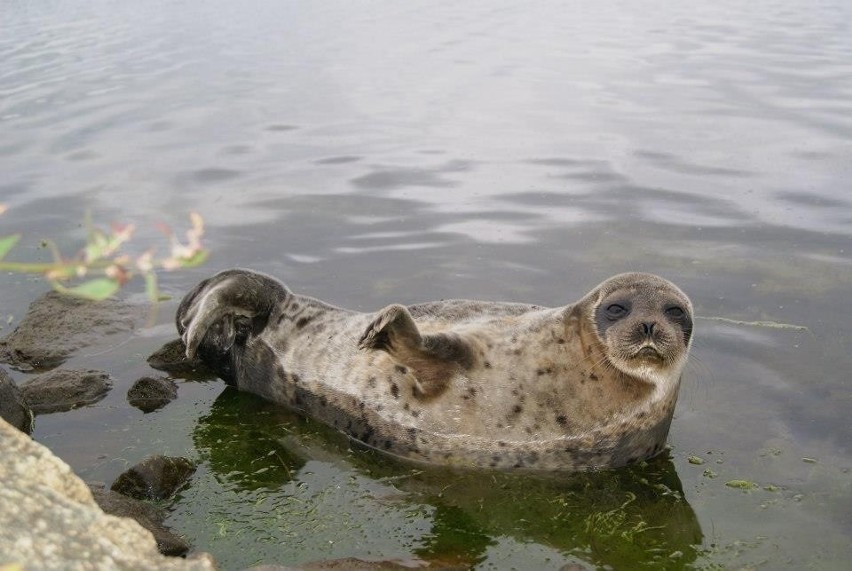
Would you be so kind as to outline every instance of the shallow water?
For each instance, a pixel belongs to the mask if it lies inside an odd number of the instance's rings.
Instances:
[[[190,209],[204,215],[212,259],[199,269],[161,276],[165,290],[176,296],[218,269],[239,265],[278,275],[294,290],[358,310],[455,296],[560,305],[576,300],[607,276],[630,269],[660,273],[690,294],[698,313],[696,342],[669,438],[670,454],[641,468],[543,480],[497,474],[456,474],[402,465],[353,446],[326,429],[253,398],[226,391],[222,382],[182,381],[179,400],[148,416],[127,406],[123,396],[134,379],[150,372],[143,358],[174,335],[169,323],[174,303],[162,306],[157,327],[84,351],[69,364],[107,369],[117,380],[112,395],[97,406],[38,418],[35,435],[88,479],[108,481],[149,453],[185,454],[202,463],[192,483],[172,505],[170,523],[230,569],[262,562],[288,564],[338,557],[456,562],[481,568],[556,568],[575,560],[596,567],[740,567],[841,569],[852,557],[852,442],[848,295],[852,282],[852,29],[852,5],[840,0],[689,3],[473,2],[252,2],[11,2],[0,4],[0,201],[12,207],[2,218],[3,233],[26,233],[13,256],[31,261],[48,257],[38,239],[55,238],[70,254],[82,238],[81,220],[90,208],[96,220],[136,222],[138,251],[161,241],[157,221],[183,228]],[[0,311],[14,325],[45,285],[31,278],[3,275]],[[761,485],[750,492],[724,485],[733,479]]]

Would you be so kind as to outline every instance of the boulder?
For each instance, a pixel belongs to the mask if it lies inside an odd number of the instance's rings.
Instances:
[[[162,500],[172,496],[186,484],[196,469],[195,464],[186,458],[155,455],[147,458],[120,475],[111,486],[111,490],[136,499],[145,500]]]
[[[177,386],[175,382],[169,379],[160,377],[144,377],[137,380],[129,390],[127,394],[127,399],[129,404],[147,413],[155,411],[163,407],[173,400],[177,398]]]
[[[20,370],[41,370],[53,368],[63,363],[70,354],[84,347],[100,342],[108,335],[132,331],[145,313],[145,307],[113,299],[95,302],[72,296],[49,292],[33,302],[24,317],[14,331],[0,341],[0,362],[7,363]]]
[[[23,395],[35,415],[70,410],[81,406],[93,404],[103,399],[112,387],[108,374],[100,371],[90,370],[75,370],[57,369],[33,378],[22,384],[20,388]]]
[[[0,567],[7,565],[30,569],[88,570],[93,569],[149,569],[205,571],[217,569],[210,554],[198,554],[185,560],[161,555],[152,534],[133,519],[108,515],[97,505],[89,488],[66,464],[47,449],[4,421],[0,420],[0,523]]]
[[[5,370],[0,369],[0,417],[16,428],[28,434],[32,432],[33,426],[33,414],[23,397],[20,390]]]

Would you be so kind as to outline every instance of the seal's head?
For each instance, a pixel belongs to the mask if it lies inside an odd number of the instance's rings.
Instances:
[[[692,304],[686,295],[672,283],[652,274],[638,273],[627,273],[612,277],[593,290],[585,300],[586,309],[594,324],[595,333],[606,349],[605,353],[610,364],[623,373],[650,383],[659,391],[667,392],[668,387],[676,386],[686,361],[692,338],[693,322]]]

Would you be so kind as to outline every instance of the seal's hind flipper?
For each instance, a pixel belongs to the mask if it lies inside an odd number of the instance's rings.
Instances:
[[[405,368],[410,369],[416,378],[415,387],[415,395],[426,398],[438,395],[445,389],[450,378],[460,369],[470,368],[473,363],[473,353],[468,343],[457,334],[449,333],[421,334],[408,309],[402,305],[393,304],[381,310],[362,336],[358,345],[360,349],[384,350],[388,353]]]
[[[252,333],[256,334],[265,328],[269,316],[273,308],[288,295],[288,290],[278,281],[260,273],[239,269],[224,271],[200,283],[183,298],[176,314],[177,329],[186,346],[187,358],[193,359],[203,344],[218,353],[227,354],[236,343],[241,343]]]

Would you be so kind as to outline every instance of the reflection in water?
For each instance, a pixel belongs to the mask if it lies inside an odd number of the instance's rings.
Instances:
[[[501,537],[510,536],[521,542],[536,542],[598,566],[609,565],[616,569],[644,565],[680,567],[694,561],[703,536],[694,512],[684,498],[681,484],[670,458],[662,457],[636,468],[555,476],[519,476],[496,472],[456,471],[401,462],[374,450],[362,449],[335,431],[248,394],[226,388],[196,427],[193,434],[195,446],[220,484],[233,492],[250,498],[259,490],[275,492],[303,486],[322,487],[318,482],[335,476],[317,475],[319,463],[325,472],[350,473],[395,487],[402,494],[393,501],[428,510],[431,528],[411,550],[421,560],[473,564],[484,559],[486,549]],[[284,502],[277,509],[301,513],[303,506]],[[295,527],[299,534],[297,521],[288,524]]]

